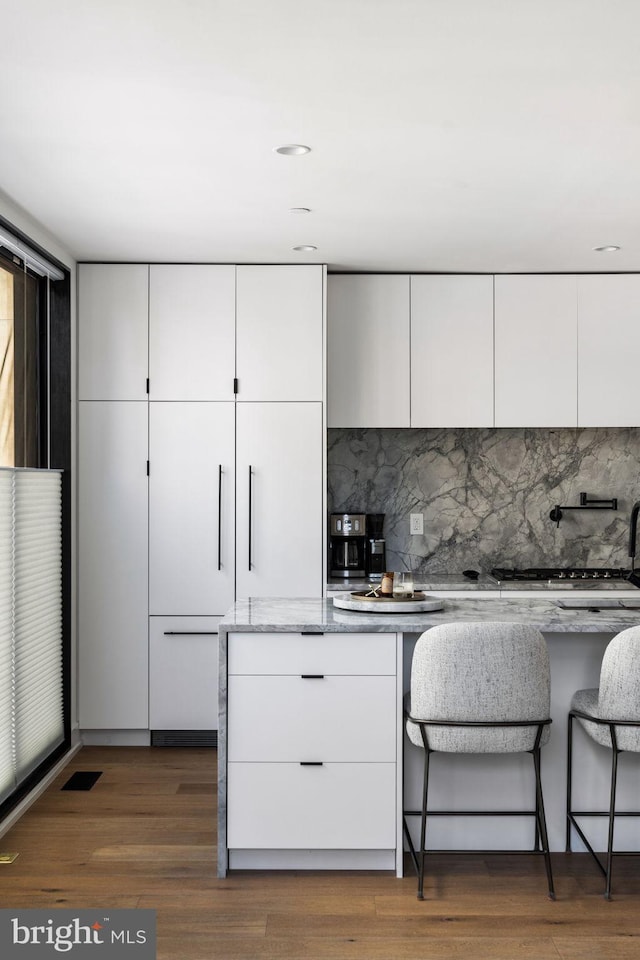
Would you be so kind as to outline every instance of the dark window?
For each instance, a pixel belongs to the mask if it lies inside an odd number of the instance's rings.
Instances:
[[[0,466],[19,467],[36,467],[47,466],[46,459],[47,446],[43,426],[47,421],[46,357],[47,345],[46,328],[46,312],[48,279],[32,275],[18,259],[0,251]]]

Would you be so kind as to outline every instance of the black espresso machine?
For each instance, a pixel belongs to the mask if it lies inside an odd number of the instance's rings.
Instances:
[[[386,556],[385,543],[382,537],[382,527],[384,520],[384,514],[343,513],[330,515],[329,533],[329,577],[349,578],[353,579],[367,577],[380,579],[385,570]]]

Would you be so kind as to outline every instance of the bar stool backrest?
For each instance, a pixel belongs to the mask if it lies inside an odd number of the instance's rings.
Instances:
[[[419,637],[414,651],[411,674],[411,715],[417,719],[473,722],[544,721],[550,716],[550,676],[548,650],[543,636],[536,628],[516,623],[475,622],[446,624],[433,627]],[[446,727],[430,726],[426,728],[429,748],[435,751],[458,753],[513,753],[532,750],[539,729],[535,726],[503,727]],[[407,721],[407,731],[412,743],[423,746],[419,726]],[[549,739],[549,729],[547,725],[542,732],[541,745]]]
[[[598,703],[598,714],[603,719],[640,721],[640,625],[622,631],[610,641],[604,653],[601,669]],[[619,749],[627,751],[640,752],[640,727],[616,726],[616,736]]]

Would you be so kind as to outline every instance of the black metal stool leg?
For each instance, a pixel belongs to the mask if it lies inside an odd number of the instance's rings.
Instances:
[[[418,881],[418,889],[417,898],[422,901],[424,897],[423,889],[424,883],[425,850],[426,842],[426,831],[427,809],[429,772],[430,751],[425,742],[422,807],[421,816],[420,847],[420,865]]]
[[[566,829],[565,852],[571,852],[571,823],[572,801],[572,778],[573,730],[573,716],[569,713],[568,722],[567,759],[567,776],[566,799]]]
[[[539,829],[542,842],[542,848],[544,856],[548,883],[549,898],[555,901],[555,895],[547,831],[541,782],[540,759],[540,749],[538,747],[532,751],[534,763],[536,782],[537,808],[537,819],[539,819]]]
[[[611,900],[611,884],[613,857],[613,846],[615,815],[615,809],[617,778],[618,750],[614,726],[612,724],[610,728],[612,740],[612,760],[610,794],[609,821],[608,834],[606,877],[605,899]]]

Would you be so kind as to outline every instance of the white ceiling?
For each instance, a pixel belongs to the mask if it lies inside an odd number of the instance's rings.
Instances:
[[[27,210],[78,259],[240,262],[325,262],[334,270],[469,272],[640,270],[640,2],[634,0],[177,0],[20,0],[4,4],[0,20],[0,187],[10,200]],[[273,148],[291,142],[309,144],[313,152],[303,157],[281,157]],[[620,244],[619,253],[597,254],[594,246]],[[316,244],[315,254],[294,253],[293,246]],[[289,213],[296,206],[311,207],[310,214]]]

